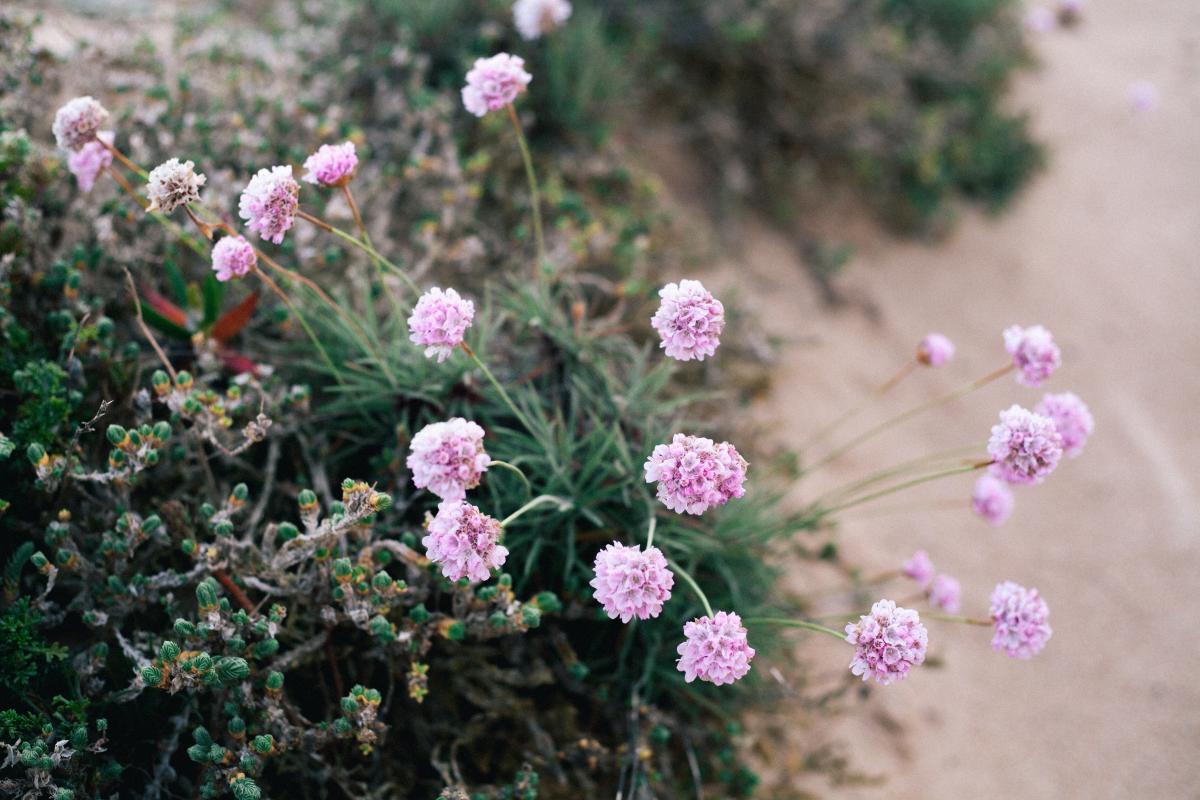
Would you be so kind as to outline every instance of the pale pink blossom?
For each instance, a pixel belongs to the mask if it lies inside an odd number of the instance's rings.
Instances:
[[[904,575],[921,584],[926,584],[932,577],[935,570],[926,550],[917,550],[910,558],[903,563],[902,570]]]
[[[1061,353],[1050,332],[1041,325],[1037,325],[1026,328],[1014,325],[1004,330],[1003,335],[1006,350],[1013,356],[1013,363],[1017,370],[1017,381],[1023,385],[1036,388],[1054,372],[1061,364]]]
[[[257,258],[253,246],[243,237],[238,234],[221,238],[212,248],[212,268],[218,281],[224,282],[245,276],[256,266]]]
[[[291,165],[260,169],[247,185],[239,199],[239,216],[247,222],[247,227],[258,233],[261,239],[281,244],[287,231],[293,227],[299,204],[299,184],[294,180]]]
[[[467,490],[477,487],[492,460],[483,447],[484,430],[477,423],[458,417],[426,425],[413,437],[406,465],[412,473],[414,485],[419,488],[426,488],[444,500],[463,500]]]
[[[1031,33],[1042,34],[1047,33],[1055,27],[1055,16],[1052,11],[1044,7],[1039,6],[1030,10],[1027,14],[1025,20],[1025,26]]]
[[[957,614],[960,609],[961,587],[959,581],[951,576],[944,574],[938,574],[930,583],[926,591],[927,597],[931,605],[948,614]]]
[[[992,458],[996,474],[1010,483],[1023,484],[1040,484],[1057,466],[1063,453],[1062,438],[1051,419],[1013,404],[1010,408],[1000,412],[1000,422],[991,429],[991,435],[987,447],[988,455]]]
[[[531,81],[532,76],[524,70],[524,62],[522,58],[505,53],[500,53],[489,58],[478,58],[466,76],[466,85],[462,90],[462,98],[465,108],[471,113],[479,117],[510,105]]]
[[[512,7],[515,27],[524,39],[533,40],[561,26],[571,16],[572,6],[568,0],[517,0]]]
[[[444,290],[435,287],[423,294],[419,299],[408,321],[411,342],[425,348],[425,356],[430,357],[436,356],[439,363],[447,358],[462,344],[465,332],[472,322],[474,315],[474,304],[470,300],[463,298],[453,289]]]
[[[598,553],[594,563],[595,576],[589,584],[595,589],[594,595],[609,617],[627,623],[634,617],[643,620],[659,616],[665,602],[670,598],[674,580],[665,558],[659,548],[650,546],[643,552],[638,545],[628,546],[614,541]]]
[[[1035,408],[1035,412],[1051,419],[1062,439],[1064,453],[1069,457],[1074,458],[1081,454],[1094,428],[1094,420],[1086,404],[1076,395],[1070,392],[1055,394],[1046,394]]]
[[[685,674],[685,682],[690,683],[697,678],[717,685],[730,684],[748,674],[751,662],[756,651],[748,645],[746,632],[737,613],[720,611],[711,616],[700,617],[684,624],[685,641],[678,646],[677,668]]]
[[[154,168],[148,175],[146,190],[150,203],[145,211],[150,212],[157,211],[163,214],[169,214],[179,208],[194,202],[198,202],[200,198],[199,191],[206,181],[206,175],[195,172],[193,161],[180,162],[178,158],[172,158]]]
[[[303,166],[306,172],[302,178],[305,182],[330,187],[342,186],[352,178],[358,163],[354,142],[347,141],[341,144],[322,144],[317,151],[308,156]]]
[[[1131,85],[1129,91],[1129,100],[1133,109],[1138,112],[1148,112],[1157,107],[1159,100],[1159,90],[1155,84],[1146,80],[1140,80]]]
[[[715,353],[725,324],[724,307],[699,281],[685,279],[677,283],[669,283],[660,290],[661,304],[650,322],[661,338],[660,345],[669,357],[684,361],[695,359],[699,361]]]
[[[1012,513],[1015,502],[1012,490],[1006,482],[995,475],[989,474],[979,476],[972,493],[972,507],[977,514],[992,525],[998,526],[1005,522]]]
[[[644,466],[646,482],[657,483],[657,498],[668,508],[679,513],[702,514],[711,507],[720,506],[732,499],[743,497],[747,463],[732,445],[726,442],[716,443],[707,438],[676,434],[670,443],[657,445]]]
[[[916,611],[899,607],[891,600],[880,600],[874,604],[869,615],[861,616],[859,621],[845,625],[846,640],[857,648],[849,666],[851,673],[865,680],[872,679],[882,685],[887,685],[905,678],[912,667],[924,663],[928,641],[927,632]]]
[[[920,342],[917,352],[918,362],[931,367],[939,367],[949,362],[955,354],[955,347],[951,340],[939,333],[931,332]]]
[[[113,154],[105,144],[112,145],[115,135],[109,131],[97,132],[95,139],[86,143],[68,156],[68,168],[75,177],[80,190],[86,193],[91,191],[98,175],[112,163]]]
[[[990,614],[994,625],[993,650],[1004,650],[1011,658],[1028,659],[1040,652],[1052,635],[1052,630],[1048,623],[1049,608],[1036,589],[1028,589],[1010,580],[997,585],[990,598]]]
[[[500,542],[503,531],[499,521],[481,512],[478,508],[464,501],[444,501],[438,505],[437,513],[427,524],[428,534],[422,539],[428,558],[441,566],[442,574],[452,582],[465,578],[476,582],[488,580],[491,570],[500,568],[506,561],[508,551]]]
[[[63,149],[75,151],[94,140],[109,117],[109,113],[100,103],[90,96],[80,96],[72,99],[58,109],[52,127],[58,146]]]

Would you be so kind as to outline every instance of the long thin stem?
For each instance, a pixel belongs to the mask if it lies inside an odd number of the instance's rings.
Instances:
[[[979,626],[989,626],[993,625],[993,621],[989,619],[974,618],[958,615],[949,615],[930,612],[922,613],[922,617],[932,619],[943,621],[960,623]]]
[[[100,142],[115,158],[127,168],[139,175],[144,180],[148,179],[148,172],[142,168],[126,156],[112,144],[106,142],[97,136],[96,140]]]
[[[832,507],[818,510],[820,516],[828,516],[871,501],[883,497],[929,482],[942,478],[974,471],[987,467],[994,462],[986,461],[956,467],[922,476],[854,499]]]
[[[898,477],[915,470],[931,468],[941,461],[960,460],[979,450],[979,445],[970,445],[917,458],[876,471],[865,476],[827,491],[815,501],[813,505],[822,505],[840,497],[846,496],[893,477]]]
[[[532,487],[530,482],[521,469],[510,463],[493,459],[488,463],[488,468],[497,467],[503,468],[513,472],[520,478],[528,495],[532,496]]]
[[[341,189],[344,197],[349,207],[363,242],[374,249],[368,231],[348,183],[343,183]],[[382,260],[371,255],[372,262],[376,267],[380,277],[381,284],[397,320],[403,320],[405,316],[405,310],[393,293],[389,289],[386,280],[386,271]]]
[[[668,563],[674,572],[689,585],[692,590],[699,598],[706,612],[707,616],[711,617],[715,615],[708,598],[691,575],[678,564],[674,560],[668,559]]]
[[[503,387],[485,364],[471,348],[464,341],[460,345],[463,350],[483,372],[485,376],[497,391],[503,400],[522,424],[535,438],[539,438],[538,433],[526,415],[519,409]]]
[[[209,250],[204,244],[196,240],[175,223],[157,211],[148,212],[151,217],[170,231],[183,243],[199,255],[205,258],[209,258]],[[148,203],[129,183],[121,174],[110,167],[106,169],[118,184],[134,201],[143,211]]]
[[[873,390],[859,402],[846,410],[833,420],[821,428],[801,443],[800,449],[804,450],[823,439],[839,427],[862,412],[874,402],[883,397],[913,371],[919,362],[915,359],[911,359],[887,381]]]
[[[506,527],[518,518],[527,512],[539,506],[553,503],[558,506],[558,510],[563,511],[570,509],[573,504],[569,499],[553,495],[540,495],[526,503],[499,523],[502,528]]]
[[[655,514],[653,509],[651,509],[651,515],[648,524],[648,529],[646,545],[647,552],[652,546],[657,526],[657,515]]]
[[[514,106],[510,103],[506,108],[517,138],[518,145],[521,153],[530,190],[533,221],[537,253],[537,263],[535,267],[535,277],[539,276],[542,266],[546,260],[546,251],[543,230],[543,224],[540,203],[540,193],[531,155],[522,127],[516,113]]]
[[[834,629],[809,621],[781,618],[745,618],[742,622],[746,625],[775,625],[799,628],[829,635],[843,642],[847,641],[845,634]]]
[[[334,375],[339,384],[346,385],[343,376],[300,311],[282,289],[264,272],[256,266],[252,268],[254,272],[284,303],[296,318],[323,359]]]
[[[296,215],[332,234],[333,234],[366,253],[399,276],[418,297],[421,293],[419,288],[407,273],[380,253],[370,244],[361,240],[321,219],[302,210],[297,210]]]
[[[1016,368],[1011,363],[980,378],[970,382],[950,392],[923,403],[884,421],[853,438],[813,464],[805,472],[809,474],[824,465],[840,457],[876,435],[931,409],[964,396],[1002,377]]]

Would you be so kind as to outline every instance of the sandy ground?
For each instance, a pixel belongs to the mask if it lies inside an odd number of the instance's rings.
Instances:
[[[1083,456],[1064,465],[1045,485],[1018,490],[1017,510],[1006,526],[993,530],[965,508],[974,476],[950,479],[845,515],[841,533],[842,548],[870,572],[892,569],[918,546],[964,585],[964,613],[986,616],[987,596],[997,581],[1011,579],[1038,588],[1051,604],[1054,638],[1038,659],[1024,663],[990,651],[990,630],[931,621],[931,652],[947,664],[916,671],[908,681],[870,694],[859,709],[818,730],[792,730],[799,751],[831,733],[846,743],[858,769],[891,778],[880,786],[832,788],[825,782],[796,778],[790,784],[827,796],[874,798],[1200,798],[1200,688],[1195,671],[1200,649],[1188,622],[1200,575],[1200,335],[1200,4],[1193,0],[1096,0],[1080,28],[1038,37],[1042,68],[1018,86],[1015,102],[1033,110],[1040,138],[1050,146],[1051,165],[1009,212],[997,219],[968,216],[949,240],[932,246],[890,239],[869,222],[830,221],[827,233],[855,244],[857,256],[837,285],[876,307],[879,316],[823,307],[785,240],[767,229],[751,229],[737,258],[714,281],[741,295],[785,344],[774,391],[758,410],[791,446],[894,372],[926,330],[942,331],[958,343],[958,360],[940,371],[925,370],[904,383],[881,411],[900,409],[1004,364],[999,332],[1010,323],[1047,325],[1063,347],[1064,365],[1043,390],[1076,392],[1090,404],[1098,429]],[[796,489],[801,498],[879,465],[948,447],[983,442],[998,410],[1015,401],[1031,407],[1042,394],[1006,379],[942,411],[925,415],[871,442]],[[1157,109],[1138,115],[1129,104],[1129,86],[1142,78],[1156,83],[1161,96]],[[806,643],[805,659],[849,660],[836,641]],[[801,588],[830,586],[832,574],[797,571],[791,582]]]

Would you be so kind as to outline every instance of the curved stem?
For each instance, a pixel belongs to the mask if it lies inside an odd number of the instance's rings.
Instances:
[[[268,276],[255,265],[252,270],[285,304],[296,318],[329,368],[333,373],[339,384],[345,385],[344,379],[322,344],[300,311],[282,289]]]
[[[540,495],[526,503],[499,523],[502,528],[506,527],[518,518],[527,512],[539,506],[551,503],[558,504],[558,511],[565,511],[570,509],[573,504],[569,499],[553,495]]]
[[[368,231],[349,187],[349,183],[343,183],[341,189],[344,197],[350,209],[363,242],[374,249]],[[380,282],[391,306],[397,320],[403,320],[405,316],[405,310],[393,293],[389,289],[385,277],[385,268],[382,260],[372,255],[372,262],[376,267],[380,277]]]
[[[139,175],[144,180],[148,179],[148,172],[142,168],[126,156],[112,144],[106,142],[97,136],[95,141],[98,141],[121,163],[127,168]]]
[[[746,625],[777,625],[785,627],[794,627],[821,633],[832,636],[842,642],[846,641],[845,634],[834,629],[812,622],[783,618],[745,618],[742,622]]]
[[[674,560],[668,559],[668,563],[674,572],[687,583],[700,600],[706,612],[707,616],[714,617],[714,611],[706,596],[692,576],[677,563]]]
[[[528,495],[532,496],[532,488],[530,482],[521,469],[510,463],[493,459],[488,463],[488,468],[495,467],[499,467],[507,469],[517,474],[521,480]]]
[[[952,622],[980,626],[989,626],[993,625],[993,621],[989,619],[974,618],[958,615],[951,615],[929,612],[921,615],[924,618],[928,618],[943,621]]]
[[[483,372],[487,378],[500,395],[503,400],[522,424],[535,438],[539,438],[536,430],[524,413],[517,407],[507,392],[480,358],[464,341],[459,344],[463,350]]]
[[[823,439],[843,424],[856,416],[869,407],[872,403],[885,395],[913,371],[919,362],[914,358],[906,363],[900,370],[887,381],[870,392],[867,396],[821,428],[801,443],[800,449],[803,450]]]
[[[813,504],[820,505],[837,498],[846,496],[889,478],[898,477],[915,470],[933,467],[942,461],[961,460],[980,449],[978,445],[970,445],[917,458],[871,473],[864,477],[834,488],[824,493]]]
[[[296,213],[300,217],[336,236],[366,253],[399,276],[418,297],[421,293],[420,289],[410,277],[398,266],[379,253],[373,246],[330,224],[313,215],[298,209]]]
[[[546,261],[546,251],[544,238],[539,189],[530,151],[514,106],[510,103],[506,108],[516,134],[518,144],[522,157],[531,195],[531,203],[537,253],[537,263],[535,267],[535,278],[540,274],[541,267]]]
[[[929,482],[942,478],[973,471],[984,468],[990,465],[993,461],[985,461],[964,466],[960,466],[919,477],[860,497],[832,507],[827,509],[818,509],[819,515],[823,517],[866,503],[872,500],[886,496]]]
[[[646,545],[647,552],[653,544],[654,537],[656,532],[657,524],[657,517],[652,507],[648,525],[648,529]]]

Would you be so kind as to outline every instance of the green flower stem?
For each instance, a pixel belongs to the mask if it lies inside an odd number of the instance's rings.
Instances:
[[[674,572],[687,583],[700,600],[706,612],[707,616],[714,617],[714,612],[708,598],[691,575],[676,562],[668,558],[668,563]]]
[[[503,468],[513,472],[520,478],[526,491],[527,495],[532,496],[532,488],[530,482],[521,469],[510,463],[493,459],[488,463],[488,468],[495,467]]]
[[[384,279],[386,270],[383,261],[376,256],[372,256],[372,262],[376,267],[380,277],[380,281],[397,320],[402,322],[406,315],[406,309],[389,289]],[[368,231],[349,187],[349,183],[343,183],[341,187],[344,197],[348,204],[363,242],[374,250]]]
[[[463,350],[483,372],[487,378],[513,413],[534,438],[540,440],[539,434],[528,418],[517,406],[487,366],[469,346],[464,341],[459,344]]]
[[[537,253],[537,263],[534,276],[540,275],[540,270],[546,259],[546,251],[543,230],[543,225],[538,184],[529,147],[514,107],[511,103],[505,107],[514,129],[523,161],[531,195],[531,203]]]
[[[268,276],[256,266],[252,268],[256,275],[281,299],[298,321],[321,356],[323,360],[333,373],[339,384],[345,385],[345,381],[341,373],[301,312],[282,289]]]
[[[928,612],[921,615],[924,618],[933,619],[942,621],[959,623],[980,626],[992,626],[994,622],[990,619],[972,618],[959,615],[951,615]]]
[[[800,449],[804,450],[823,439],[843,424],[859,414],[867,408],[874,402],[884,396],[912,372],[919,363],[915,358],[906,363],[900,370],[887,381],[872,391],[858,403],[849,408],[837,417],[810,436],[800,445]]]
[[[553,503],[557,505],[559,511],[565,511],[570,509],[574,505],[569,499],[553,495],[540,495],[526,503],[499,523],[502,528],[506,527],[518,518],[527,512],[539,506]]]
[[[653,543],[657,525],[657,518],[653,508],[651,508],[651,513],[648,525],[648,529],[646,546],[646,550],[649,550]]]
[[[97,136],[95,141],[98,141],[123,165],[141,177],[142,180],[148,180],[148,172],[135,163],[113,145],[105,142]]]
[[[854,499],[832,507],[818,510],[820,516],[827,516],[909,488],[946,477],[978,470],[990,465],[993,461],[984,461],[963,466],[959,466],[925,475]]]
[[[775,625],[787,627],[794,627],[821,633],[831,636],[842,642],[846,641],[845,634],[834,629],[809,621],[781,618],[747,618],[742,620],[745,625]]]
[[[373,246],[330,224],[302,210],[296,210],[298,216],[340,238],[371,256],[377,263],[386,267],[401,278],[412,291],[419,297],[421,293],[420,289],[410,277],[398,266],[379,253]]]
[[[813,505],[823,505],[835,499],[847,496],[890,478],[895,478],[918,470],[931,468],[943,461],[962,461],[980,449],[979,445],[975,444],[913,459],[869,474],[863,478],[855,480],[829,490],[814,501]]]

